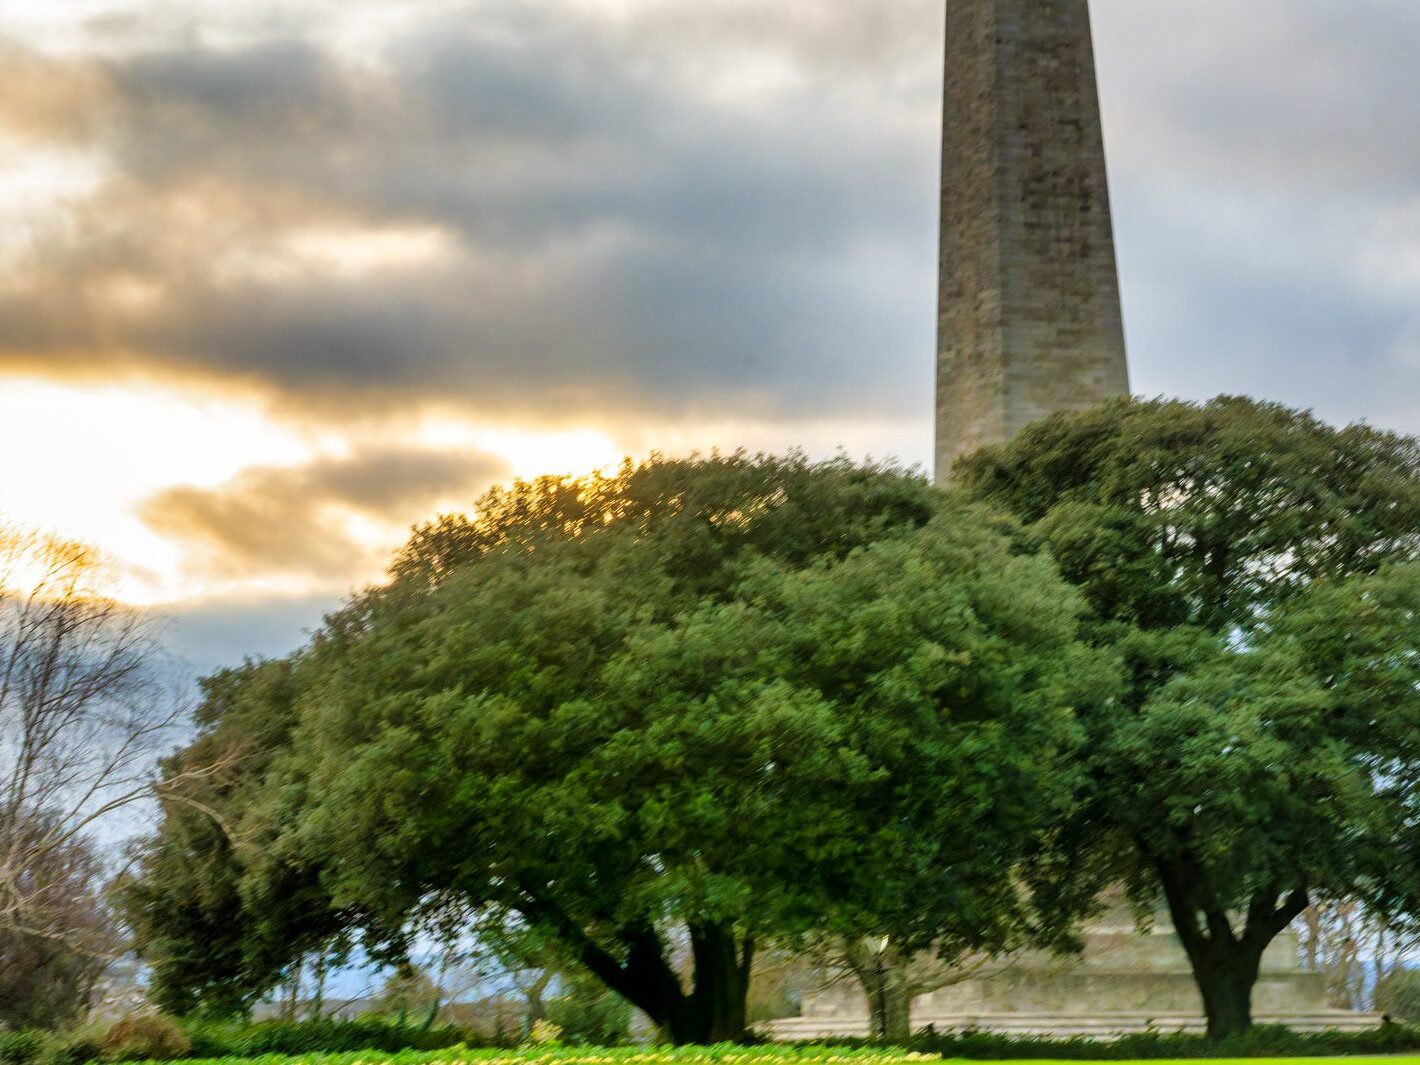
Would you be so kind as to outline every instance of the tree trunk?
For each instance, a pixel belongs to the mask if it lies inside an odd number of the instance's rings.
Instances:
[[[547,1019],[548,1014],[544,994],[556,973],[551,969],[544,969],[525,991],[526,1004],[525,1021],[525,1032],[530,1033],[536,1024]]]
[[[880,974],[874,974],[864,982],[868,1005],[870,1033],[873,1038],[886,1039],[889,1023],[886,981],[880,978]]]
[[[753,942],[750,938],[740,945],[732,927],[723,925],[694,925],[690,929],[694,970],[694,986],[690,995],[683,996],[668,1023],[668,1035],[676,1045],[706,1045],[742,1041],[747,1033],[747,1001],[753,957]]]
[[[314,964],[314,984],[313,995],[308,1015],[310,1019],[318,1021],[322,1019],[324,1010],[324,999],[327,974],[327,962],[326,957],[323,953],[317,955]]]
[[[885,1011],[882,1038],[899,1046],[911,1039],[911,993],[906,985],[901,972],[895,972],[890,975],[885,1000]]]
[[[300,958],[296,962],[286,987],[286,992],[281,1009],[281,1016],[283,1020],[293,1022],[297,1019],[300,990],[304,966],[304,959]]]
[[[890,941],[884,940],[881,946],[873,946],[859,939],[845,939],[843,956],[861,984],[868,1002],[871,1034],[876,1039],[899,1043],[905,1042],[911,1035],[911,1008],[912,994],[908,969],[910,958],[905,958]]]
[[[706,1045],[743,1040],[747,1033],[747,1001],[755,947],[753,936],[747,935],[739,942],[733,924],[694,924],[689,927],[693,962],[692,991],[686,995],[657,930],[651,924],[620,928],[615,938],[625,949],[624,957],[613,956],[561,910],[539,893],[524,887],[525,897],[520,909],[529,920],[550,927],[567,947],[573,949],[582,964],[608,987],[645,1013],[675,1045]]]
[[[863,988],[868,1008],[870,1036],[877,1039],[886,1039],[890,1025],[888,995],[888,968],[884,956],[889,948],[885,940],[882,947],[873,947],[861,938],[848,937],[843,940],[843,957]]]
[[[1210,1039],[1222,1039],[1247,1033],[1252,1027],[1252,993],[1260,968],[1260,955],[1234,949],[1219,952],[1216,960],[1194,967],[1195,980],[1202,996],[1207,1022],[1207,1033]]]
[[[1246,1033],[1252,1028],[1252,992],[1259,976],[1263,955],[1275,938],[1308,908],[1308,890],[1296,887],[1284,899],[1279,887],[1271,884],[1255,893],[1250,901],[1242,932],[1235,932],[1230,914],[1209,897],[1203,886],[1206,882],[1200,863],[1177,861],[1155,861],[1177,934],[1188,955],[1206,1015],[1208,1036],[1215,1040]]]

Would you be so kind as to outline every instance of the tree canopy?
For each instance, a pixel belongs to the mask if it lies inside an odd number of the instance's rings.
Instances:
[[[958,468],[960,484],[979,499],[1006,508],[1023,522],[1032,543],[1045,544],[1091,605],[1085,628],[1095,646],[1120,654],[1127,681],[1118,700],[1082,704],[1084,789],[1058,841],[1065,854],[1098,859],[1059,866],[1119,877],[1147,904],[1161,892],[1192,961],[1213,1034],[1229,1034],[1251,1024],[1250,998],[1264,950],[1319,893],[1362,898],[1383,915],[1415,914],[1420,903],[1420,868],[1414,860],[1420,756],[1420,442],[1360,425],[1337,430],[1304,413],[1244,399],[1223,398],[1208,404],[1123,402],[1033,425],[1007,445],[977,454]]]
[[[287,663],[256,665],[213,684],[202,745],[249,745],[255,754],[222,794],[170,805],[131,905],[162,986],[208,1001],[235,987],[238,999],[272,983],[281,959],[240,941],[274,942],[252,912],[279,885],[322,911],[321,934],[359,932],[394,949],[423,921],[470,910],[535,929],[682,1042],[737,1038],[745,1028],[745,990],[757,944],[820,929],[826,921],[949,951],[1047,939],[1063,931],[1062,913],[1043,913],[1016,868],[1074,793],[1068,763],[1077,706],[1103,699],[1115,682],[1109,659],[1075,639],[1082,602],[1042,553],[1022,549],[1010,524],[896,469],[738,456],[645,463],[593,481],[545,480],[489,495],[470,518],[446,518],[418,531],[395,565],[392,584],[359,597]],[[206,970],[187,946],[213,927],[194,882],[224,883],[231,965]],[[221,842],[202,865],[182,840],[209,799]]]

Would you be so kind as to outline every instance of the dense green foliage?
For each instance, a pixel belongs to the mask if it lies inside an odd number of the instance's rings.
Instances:
[[[392,585],[360,597],[290,661],[252,665],[209,681],[204,734],[183,760],[234,752],[231,768],[185,802],[170,802],[129,906],[162,999],[174,1008],[239,1006],[273,984],[304,948],[359,932],[373,949],[397,958],[416,928],[471,919],[531,930],[659,1022],[676,1042],[710,1042],[743,1034],[748,976],[758,942],[834,927],[896,935],[906,944],[991,948],[1059,936],[1069,914],[1038,912],[1014,869],[1073,792],[1063,755],[1075,739],[1073,710],[1113,686],[1108,661],[1075,641],[1080,601],[1043,555],[1021,550],[1002,520],[892,469],[740,457],[653,462],[589,482],[549,480],[488,496],[473,519],[449,519],[421,531],[398,561]],[[677,968],[682,949],[691,962],[688,991]]]
[[[279,980],[287,966],[309,950],[327,953],[350,923],[350,916],[336,911],[309,867],[269,859],[272,830],[260,805],[269,794],[266,777],[279,753],[290,743],[296,723],[297,661],[252,662],[205,679],[198,717],[199,738],[164,766],[169,780],[194,769],[193,781],[164,806],[161,826],[143,857],[148,877],[130,882],[121,893],[132,924],[153,966],[149,994],[161,1008],[180,1017],[201,1010],[211,1015],[239,1015]]]
[[[1359,898],[1375,913],[1399,921],[1420,913],[1420,865],[1414,860],[1420,783],[1420,442],[1359,426],[1337,431],[1304,414],[1242,399],[1221,399],[1203,406],[1176,402],[1120,403],[1039,423],[1002,448],[981,453],[961,465],[961,482],[980,499],[1009,509],[1052,554],[1091,604],[1086,628],[1093,643],[1120,655],[1128,680],[1117,700],[1083,705],[1085,790],[1058,840],[1075,873],[1129,883],[1143,906],[1162,894],[1192,962],[1215,1037],[1250,1026],[1250,996],[1264,950],[1316,896]]]
[[[889,936],[904,952],[1060,945],[1084,899],[1119,881],[1147,908],[1162,894],[1193,965],[1214,1039],[1246,1032],[1260,961],[1269,944],[1318,895],[1354,898],[1393,923],[1420,915],[1414,829],[1420,808],[1420,443],[1360,426],[1340,431],[1281,407],[1226,398],[1210,404],[1123,403],[1049,420],[959,466],[962,494],[941,493],[899,470],[785,459],[658,460],[585,482],[553,478],[489,494],[470,518],[446,518],[418,531],[393,567],[391,584],[359,596],[289,660],[252,663],[208,680],[200,737],[169,769],[215,766],[169,802],[126,901],[160,1001],[174,1011],[239,1012],[313,952],[338,952],[359,940],[378,960],[401,961],[420,932],[492,931],[499,942],[537,944],[537,967],[580,968],[652,1017],[679,1044],[741,1037],[756,946],[824,934]]]
[[[16,1031],[0,1031],[0,1065],[83,1065],[100,1059],[101,1052],[96,1033],[87,1031],[68,1032],[34,1029],[25,1029]]]
[[[218,1026],[188,1022],[183,1026],[192,1044],[195,1062],[265,1062],[271,1065],[438,1065],[451,1061],[480,1065],[808,1065],[831,1061],[846,1065],[906,1065],[908,1054],[964,1060],[1135,1060],[1344,1058],[1352,1065],[1364,1062],[1358,1055],[1402,1055],[1420,1052],[1420,1029],[1391,1023],[1371,1032],[1302,1034],[1266,1025],[1220,1041],[1197,1036],[1158,1034],[1129,1036],[1117,1041],[1027,1039],[970,1032],[919,1035],[900,1048],[850,1040],[841,1044],[671,1050],[638,1048],[596,1049],[592,1063],[588,1051],[564,1034],[561,1045],[523,1049],[470,1050],[453,1029],[424,1030],[368,1021],[344,1022],[327,1020]],[[0,1065],[81,1065],[102,1060],[102,1032],[67,1037],[35,1030],[0,1034]]]
[[[45,1040],[45,1033],[37,1029],[25,1029],[13,1031],[0,1031],[0,1065],[26,1065],[38,1059]]]

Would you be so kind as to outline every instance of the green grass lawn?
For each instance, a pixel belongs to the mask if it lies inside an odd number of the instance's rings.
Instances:
[[[274,1055],[257,1058],[194,1059],[177,1065],[378,1065],[921,1065],[925,1062],[947,1062],[938,1056],[880,1049],[847,1049],[828,1047],[796,1047],[623,1048],[607,1049],[550,1046],[513,1050],[473,1050],[457,1048],[435,1052],[314,1054],[295,1056]],[[1420,1056],[1362,1056],[1322,1058],[1270,1058],[1214,1059],[1216,1065],[1394,1065],[1412,1062],[1420,1065]],[[1035,1059],[1029,1065],[1070,1065]],[[1152,1059],[1151,1065],[1163,1059]]]
[[[638,1047],[606,1048],[546,1046],[511,1050],[453,1048],[441,1051],[384,1053],[367,1051],[335,1054],[273,1055],[258,1057],[197,1059],[165,1065],[921,1065],[943,1061],[941,1056],[875,1048],[848,1048],[785,1046],[742,1047],[736,1046],[684,1048]]]
[[[388,1053],[367,1051],[334,1054],[272,1055],[258,1057],[198,1059],[168,1065],[280,1065],[916,1065],[943,1060],[941,1056],[877,1048],[844,1048],[801,1046],[773,1046],[751,1047],[731,1046],[686,1048],[650,1047],[594,1048],[549,1045],[512,1050],[455,1048],[429,1052],[407,1051]]]

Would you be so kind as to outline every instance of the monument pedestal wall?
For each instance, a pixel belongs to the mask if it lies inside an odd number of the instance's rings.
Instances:
[[[1140,931],[1121,906],[1086,932],[1081,954],[1064,958],[1031,952],[991,966],[961,982],[923,995],[913,1003],[912,1024],[915,1031],[930,1027],[939,1032],[972,1030],[1044,1038],[1113,1037],[1151,1031],[1200,1032],[1206,1029],[1201,999],[1184,949],[1165,918],[1159,915],[1150,931]],[[1324,975],[1301,970],[1296,933],[1280,935],[1266,955],[1253,997],[1256,1023],[1285,1025],[1300,1031],[1368,1030],[1381,1024],[1380,1016],[1328,1009]],[[854,985],[841,981],[831,987],[805,996],[802,1016],[771,1023],[767,1028],[775,1038],[800,1040],[839,1037],[866,1037],[869,1033],[867,998]]]

